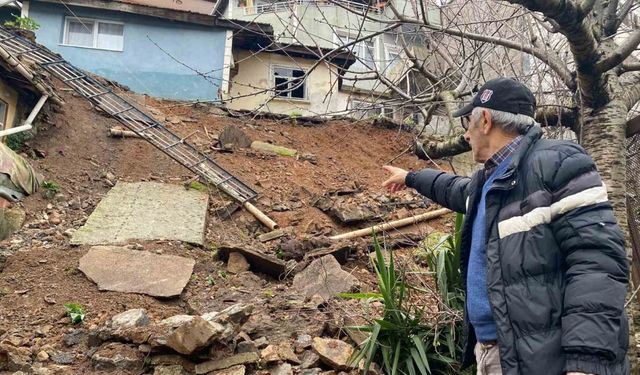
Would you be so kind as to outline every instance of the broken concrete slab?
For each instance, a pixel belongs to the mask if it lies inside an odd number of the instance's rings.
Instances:
[[[146,294],[155,297],[171,297],[179,295],[190,279],[195,263],[193,259],[169,255],[159,255],[144,251],[129,250],[123,247],[105,246],[97,246],[92,248],[79,260],[79,269],[91,280],[97,284],[100,290]]]
[[[244,248],[231,246],[222,246],[218,248],[218,255],[222,261],[227,261],[231,253],[236,252],[242,254],[251,266],[251,271],[263,273],[276,277],[278,277],[286,272],[287,267],[285,262],[273,256],[266,255],[256,251]]]
[[[213,371],[229,368],[233,366],[242,365],[258,362],[259,358],[258,353],[254,352],[245,353],[237,354],[233,356],[215,360],[208,361],[195,365],[195,371],[197,375],[206,374]]]
[[[335,296],[340,293],[350,291],[357,283],[357,279],[349,273],[342,270],[336,259],[331,255],[327,255],[315,260],[306,268],[295,276],[293,282],[293,287],[309,298],[315,295],[319,295],[327,300]]]
[[[202,245],[204,241],[204,233],[208,204],[208,194],[195,190],[186,190],[180,185],[175,185],[150,182],[134,183],[118,182],[97,206],[84,225],[74,233],[71,240],[71,244],[86,245],[115,244],[124,243],[130,240],[175,240]]]

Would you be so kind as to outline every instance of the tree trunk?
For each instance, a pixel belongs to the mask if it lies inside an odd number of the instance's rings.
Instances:
[[[608,192],[608,196],[611,203],[617,220],[624,234],[626,243],[625,250],[631,266],[632,280],[627,296],[630,297],[634,288],[640,281],[640,275],[633,261],[633,251],[631,247],[626,204],[626,189],[627,185],[626,172],[626,141],[625,128],[628,109],[625,104],[622,88],[618,83],[617,78],[609,76],[610,81],[608,87],[611,101],[604,106],[598,109],[583,108],[580,144],[584,147],[594,160]],[[634,317],[637,316],[637,304],[634,300],[629,306],[627,310],[630,325],[629,346],[629,355],[633,373],[637,373],[638,362],[635,335]]]
[[[617,78],[609,77],[613,82],[609,85],[611,101],[602,107],[597,109],[583,108],[581,133],[579,141],[595,161],[599,172],[607,188],[609,199],[612,204],[616,218],[624,233],[627,244],[627,255],[631,261],[631,252],[628,245],[629,233],[627,221],[626,198],[626,159],[624,155],[626,148],[626,138],[625,131],[626,117],[628,110],[622,97],[621,86],[616,84]]]

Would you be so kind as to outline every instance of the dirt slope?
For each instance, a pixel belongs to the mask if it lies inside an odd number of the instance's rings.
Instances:
[[[193,276],[180,298],[161,300],[142,295],[98,291],[96,286],[77,270],[78,260],[89,248],[69,245],[69,234],[82,225],[95,206],[116,181],[157,181],[180,184],[192,178],[191,174],[143,140],[110,138],[107,130],[119,123],[100,114],[84,100],[65,91],[66,104],[61,113],[51,113],[35,139],[28,142],[25,150],[35,150],[44,157],[32,161],[48,180],[59,184],[62,190],[54,199],[47,199],[38,194],[28,198],[22,204],[28,215],[24,228],[9,239],[0,243],[1,252],[9,254],[0,279],[0,339],[11,339],[36,354],[42,351],[68,353],[73,359],[72,364],[56,365],[49,360],[43,364],[67,373],[100,373],[91,367],[86,347],[67,347],[63,342],[64,335],[79,330],[91,331],[117,313],[133,308],[145,308],[153,321],[179,314],[191,314],[217,310],[238,302],[248,302],[259,306],[244,329],[251,338],[266,337],[270,340],[286,339],[301,333],[338,335],[334,324],[347,315],[358,315],[353,302],[340,302],[321,312],[290,288],[291,279],[278,280],[250,272],[234,275],[225,272],[225,264],[217,259],[214,249],[222,243],[244,244],[275,255],[282,241],[260,244],[255,238],[267,230],[245,211],[236,212],[230,219],[220,220],[213,212],[229,200],[216,191],[211,192],[211,209],[204,248],[173,242],[149,242],[134,245],[145,250],[190,257],[197,260]],[[359,188],[362,192],[350,198],[355,202],[387,202],[391,200],[415,200],[420,197],[407,192],[388,197],[380,186],[386,174],[381,167],[407,147],[411,140],[409,133],[375,127],[366,123],[339,121],[313,126],[303,126],[285,121],[238,119],[227,117],[214,108],[147,99],[147,109],[159,118],[166,117],[168,127],[182,135],[197,133],[189,139],[234,174],[257,189],[260,195],[256,205],[290,232],[294,238],[336,234],[372,224],[342,225],[312,205],[317,195],[334,190]],[[313,156],[313,162],[243,150],[223,154],[211,149],[212,139],[228,124],[236,125],[254,139],[289,147]],[[364,291],[375,290],[375,281],[361,246],[343,267],[358,278]],[[71,326],[62,306],[66,302],[77,302],[85,307],[88,316],[80,328]],[[426,234],[433,227],[447,230],[452,220],[448,218],[402,231]],[[383,213],[382,221],[424,212],[424,208],[407,207]],[[410,155],[404,155],[393,163],[399,167],[418,169],[427,165]],[[410,250],[398,253],[410,261]]]

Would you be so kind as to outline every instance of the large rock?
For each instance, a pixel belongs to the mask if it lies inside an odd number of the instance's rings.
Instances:
[[[342,270],[340,265],[336,259],[331,255],[327,255],[313,261],[308,267],[294,277],[293,286],[307,297],[311,297],[315,295],[320,295],[325,299],[329,299],[340,293],[350,291],[357,283],[357,279],[349,273]]]
[[[142,368],[143,362],[143,355],[137,350],[129,345],[113,342],[102,345],[91,357],[93,364],[96,370],[104,371],[127,370],[132,371]]]
[[[28,371],[31,361],[31,352],[28,348],[20,347],[16,347],[6,344],[0,344],[0,370],[11,371]]]
[[[274,367],[269,370],[270,375],[293,375],[293,372],[292,365],[288,363],[284,363]]]
[[[163,184],[150,182],[134,183],[118,182],[97,206],[82,228],[76,231],[70,243],[84,245],[119,244],[133,239],[140,240],[176,240],[203,245],[208,205],[208,194],[195,190],[186,190],[180,185]]]
[[[0,208],[0,241],[6,239],[22,227],[26,217],[26,212],[20,208]]]
[[[195,261],[191,259],[169,255],[159,255],[148,252],[130,250],[121,247],[97,246],[90,249],[88,253],[80,259],[79,268],[86,276],[97,284],[100,290],[146,294],[157,297],[171,297],[179,295],[191,277]]]
[[[182,366],[178,365],[174,365],[170,366],[161,366],[155,367],[153,375],[186,375],[188,374]]]
[[[318,337],[313,340],[312,348],[319,356],[322,362],[336,370],[348,370],[353,367],[349,365],[349,360],[352,356],[354,350],[352,346],[340,340],[324,338],[318,338]]]
[[[236,365],[238,366],[233,366],[223,370],[212,372],[211,372],[207,375],[245,375],[246,369],[247,368],[243,365]]]
[[[192,320],[196,316],[190,315],[176,315],[165,319],[160,322],[160,325],[165,325],[169,326],[173,328],[176,328]]]
[[[202,315],[202,318],[210,322],[217,322],[223,324],[229,323],[240,324],[244,324],[251,315],[253,311],[253,306],[249,304],[238,303],[228,307],[219,312],[213,312]]]
[[[148,362],[151,366],[162,367],[179,367],[183,368],[189,372],[195,372],[195,364],[190,361],[184,357],[180,355],[174,354],[164,354],[162,355],[156,355],[149,357]]]
[[[215,337],[224,330],[224,327],[210,323],[200,317],[195,317],[195,318],[176,329],[172,334],[167,337],[166,345],[179,353],[186,355],[190,355],[199,349],[203,348],[210,344]]]
[[[239,273],[250,270],[250,265],[244,256],[238,252],[233,252],[229,254],[227,267],[227,271],[231,273]]]
[[[116,329],[121,328],[128,328],[142,326],[149,324],[149,319],[144,309],[132,309],[116,315],[112,317],[111,322],[111,326]]]
[[[234,125],[226,125],[223,129],[219,135],[218,138],[222,148],[228,149],[233,148],[247,148],[251,146],[252,140],[240,129]]]
[[[206,374],[213,371],[224,369],[239,365],[243,365],[256,362],[260,359],[258,353],[254,352],[247,353],[237,354],[233,356],[215,360],[204,362],[196,365],[195,370],[196,374]]]
[[[271,362],[286,361],[291,362],[296,364],[300,364],[300,360],[295,354],[289,344],[284,342],[282,343],[269,345],[261,351],[261,357],[262,361],[267,363]]]

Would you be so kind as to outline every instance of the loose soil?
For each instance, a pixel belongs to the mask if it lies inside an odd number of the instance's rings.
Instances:
[[[69,302],[80,303],[88,313],[82,327],[91,329],[102,325],[113,315],[132,308],[145,308],[153,322],[178,314],[206,313],[240,302],[255,303],[256,310],[244,330],[252,338],[266,337],[271,341],[290,338],[300,334],[340,336],[345,317],[360,320],[376,309],[356,301],[336,300],[320,311],[290,288],[291,277],[280,280],[250,272],[235,275],[226,272],[226,265],[217,259],[215,249],[222,244],[240,244],[274,255],[278,253],[280,239],[263,244],[255,239],[267,231],[248,212],[240,210],[227,219],[218,218],[214,211],[231,201],[216,189],[210,189],[211,205],[205,247],[197,247],[184,243],[161,241],[130,244],[143,250],[194,258],[196,263],[192,278],[179,298],[163,300],[141,295],[101,291],[77,269],[79,259],[89,248],[69,245],[70,230],[79,228],[100,200],[116,181],[155,181],[178,184],[189,182],[194,176],[144,140],[129,138],[120,139],[108,137],[108,129],[119,125],[116,121],[99,113],[86,101],[67,91],[62,91],[66,104],[60,113],[50,112],[35,138],[28,142],[23,152],[45,156],[31,160],[34,167],[61,186],[60,193],[51,200],[37,193],[20,203],[28,214],[22,230],[0,244],[0,251],[8,256],[0,277],[0,335],[20,341],[35,353],[48,346],[73,354],[72,373],[101,373],[93,369],[86,354],[76,347],[65,348],[63,336],[73,329],[62,305]],[[256,205],[297,238],[337,234],[373,224],[367,223],[356,226],[341,225],[312,205],[314,196],[335,190],[361,188],[360,200],[417,200],[420,196],[408,191],[389,196],[380,186],[387,174],[380,168],[406,149],[413,137],[407,132],[377,127],[365,122],[335,121],[320,125],[304,126],[286,121],[227,117],[217,108],[146,98],[147,110],[178,134],[185,136],[197,131],[189,140],[232,173],[256,189],[259,194]],[[213,140],[225,125],[237,125],[253,139],[288,147],[314,156],[313,161],[265,154],[249,149],[225,153],[212,150]],[[361,291],[376,291],[376,286],[363,240],[358,240],[348,262],[342,267],[359,278]],[[452,215],[441,219],[382,235],[427,234],[435,230],[451,232]],[[425,285],[431,284],[429,275],[413,263],[412,248],[397,251],[400,263],[413,267]],[[423,168],[427,165],[409,153],[394,161],[394,165],[409,169]],[[385,214],[382,220],[390,220],[437,208],[432,205],[426,208],[405,208]],[[433,296],[422,295],[421,303],[434,305]]]

